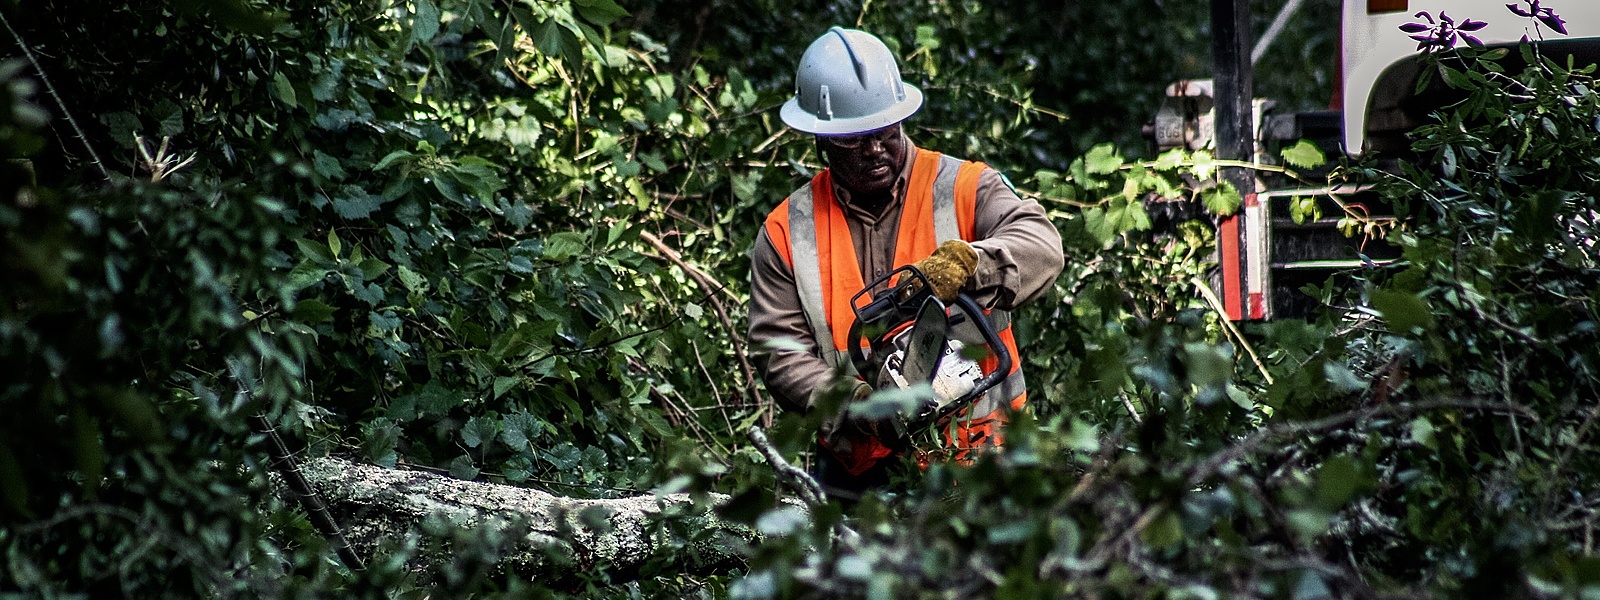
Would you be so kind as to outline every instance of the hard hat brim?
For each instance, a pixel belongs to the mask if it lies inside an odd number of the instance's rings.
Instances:
[[[796,130],[816,135],[854,135],[874,131],[899,123],[918,111],[922,105],[924,97],[919,89],[907,83],[902,83],[906,98],[887,109],[873,114],[855,118],[824,120],[820,119],[800,107],[798,97],[791,98],[780,108],[780,116],[784,123]]]

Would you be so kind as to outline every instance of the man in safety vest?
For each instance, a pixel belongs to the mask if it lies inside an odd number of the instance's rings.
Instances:
[[[781,108],[781,117],[790,127],[813,135],[828,167],[771,212],[753,247],[749,339],[760,348],[780,339],[794,340],[809,350],[775,349],[756,357],[767,387],[787,410],[810,411],[829,390],[860,400],[873,389],[856,376],[840,381],[836,374],[848,368],[847,335],[854,318],[849,299],[869,282],[903,265],[916,264],[930,275],[935,294],[948,301],[960,290],[978,302],[1014,358],[1011,374],[954,418],[947,441],[959,460],[975,449],[1002,443],[1001,427],[1010,411],[1022,408],[1027,398],[1008,312],[1042,295],[1064,267],[1060,236],[1037,201],[1020,199],[1003,176],[981,163],[965,161],[913,146],[900,124],[923,104],[920,90],[902,81],[895,57],[879,39],[866,32],[834,27],[813,42],[803,55],[796,78],[796,95]],[[823,425],[818,473],[826,488],[850,492],[887,483],[887,469],[901,451],[886,424],[844,412]]]

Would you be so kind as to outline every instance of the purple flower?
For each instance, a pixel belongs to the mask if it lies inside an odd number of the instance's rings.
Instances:
[[[1541,0],[1520,0],[1528,5],[1528,9],[1524,9],[1518,4],[1506,4],[1507,8],[1518,16],[1536,19],[1546,27],[1561,34],[1566,35],[1565,21],[1550,8],[1541,6]]]
[[[1413,16],[1424,20],[1428,23],[1416,22],[1403,24],[1398,28],[1403,32],[1410,34],[1411,38],[1419,42],[1418,51],[1434,51],[1452,49],[1458,41],[1473,47],[1482,47],[1483,43],[1478,38],[1467,33],[1477,31],[1486,26],[1485,22],[1466,19],[1458,23],[1455,19],[1442,12],[1435,18],[1426,11],[1420,11]]]

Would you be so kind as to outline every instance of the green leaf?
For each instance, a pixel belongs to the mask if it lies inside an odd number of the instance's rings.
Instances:
[[[520,455],[513,457],[507,461],[502,469],[502,473],[507,480],[513,483],[521,483],[526,481],[532,477],[532,471],[533,465],[531,460],[525,456]]]
[[[313,170],[319,175],[326,178],[336,180],[342,180],[349,176],[343,168],[339,160],[318,150],[313,150]]]
[[[1209,152],[1205,150],[1198,150],[1193,153],[1190,168],[1190,172],[1197,178],[1203,181],[1211,179],[1217,168],[1213,155]]]
[[[385,199],[381,196],[364,193],[354,196],[335,198],[332,203],[334,212],[342,218],[352,220],[366,219],[382,205]]]
[[[562,262],[587,251],[587,236],[578,232],[559,232],[548,236],[545,240],[542,257],[549,261]]]
[[[374,171],[382,170],[398,162],[414,158],[414,154],[405,150],[395,150],[384,156],[373,168]]]
[[[1302,138],[1294,145],[1282,150],[1281,155],[1285,163],[1301,169],[1315,169],[1326,163],[1327,159],[1323,152],[1313,143]]]
[[[1313,222],[1321,219],[1323,215],[1320,204],[1314,196],[1301,196],[1290,198],[1289,205],[1292,221],[1297,224],[1302,224],[1309,221]]]
[[[500,440],[508,447],[514,450],[521,451],[528,450],[530,441],[538,438],[543,430],[542,423],[532,414],[524,412],[515,412],[505,416],[502,421]]]
[[[495,417],[481,416],[472,416],[462,428],[462,442],[469,448],[477,448],[486,441],[492,440],[499,434],[499,425]]]
[[[428,44],[438,33],[440,26],[440,9],[435,0],[414,0],[414,15],[412,27],[412,42],[419,44]]]
[[[1370,478],[1363,475],[1361,468],[1350,455],[1336,455],[1329,458],[1316,473],[1315,496],[1319,505],[1326,511],[1335,511],[1341,508],[1359,492],[1371,487]]]
[[[1462,72],[1439,63],[1438,69],[1445,82],[1454,88],[1463,89],[1476,89],[1478,86]]]
[[[479,468],[475,465],[473,460],[468,455],[462,455],[455,458],[451,463],[449,467],[450,475],[456,479],[465,480],[471,480],[477,477],[480,472]]]
[[[734,173],[730,179],[731,187],[736,198],[749,202],[758,200],[759,184],[762,178],[761,171],[752,171],[745,173]]]
[[[365,280],[370,281],[380,276],[390,268],[390,265],[380,260],[370,258],[361,261],[358,266]]]
[[[546,18],[535,26],[530,35],[535,49],[547,56],[554,57],[562,56],[563,46],[562,27],[552,18]]]
[[[645,426],[655,437],[666,439],[670,439],[674,436],[672,427],[661,415],[658,411],[651,407],[640,406],[634,413],[641,424]]]
[[[1379,289],[1371,293],[1371,306],[1378,311],[1393,332],[1403,334],[1419,329],[1426,330],[1433,322],[1431,311],[1425,302],[1416,295],[1401,291]]]
[[[1436,428],[1426,417],[1419,416],[1411,422],[1409,429],[1409,436],[1411,440],[1425,447],[1432,449],[1437,449]]]
[[[1085,157],[1085,168],[1089,174],[1108,174],[1116,172],[1123,165],[1123,159],[1116,151],[1112,144],[1107,143],[1094,146]]]
[[[577,467],[583,457],[581,451],[570,443],[564,442],[548,450],[540,456],[560,471],[567,471]]]
[[[518,377],[504,376],[499,376],[494,379],[492,387],[493,398],[498,399],[522,380]]]
[[[611,0],[573,0],[573,3],[581,17],[590,22],[602,27],[608,26],[619,18],[630,16],[628,12]]]
[[[1189,383],[1202,388],[1219,385],[1231,380],[1233,373],[1233,357],[1230,348],[1199,342],[1190,342],[1183,345],[1183,355]]]
[[[1107,216],[1105,208],[1093,207],[1084,210],[1083,214],[1085,230],[1100,244],[1105,245],[1115,239],[1118,234],[1112,222]]]
[[[1175,511],[1169,510],[1162,510],[1160,515],[1140,534],[1141,539],[1156,550],[1162,550],[1181,542],[1184,538],[1181,521]]]
[[[1178,168],[1184,160],[1186,154],[1184,149],[1180,148],[1175,148],[1159,155],[1152,167],[1154,169],[1158,171],[1169,171]]]
[[[294,88],[287,76],[283,72],[279,71],[273,74],[271,89],[274,98],[291,108],[298,105]]]
[[[1325,362],[1323,366],[1326,379],[1333,390],[1342,393],[1353,393],[1366,389],[1369,384],[1354,374],[1350,369],[1343,365],[1331,362]]]
[[[917,25],[915,32],[915,43],[919,48],[925,48],[929,50],[936,50],[941,46],[941,42],[937,35],[937,30],[932,25]]]
[[[363,454],[367,459],[377,465],[393,469],[397,461],[396,449],[401,432],[399,426],[386,417],[380,417],[362,425],[363,441],[362,446]]]
[[[336,312],[336,308],[316,299],[305,299],[296,302],[292,315],[298,321],[308,324],[316,324],[330,320]]]
[[[311,261],[323,265],[331,265],[337,262],[334,255],[327,246],[308,240],[297,237],[294,241],[302,256]]]
[[[1242,203],[1242,199],[1238,190],[1229,182],[1219,182],[1214,186],[1200,191],[1201,202],[1208,210],[1217,215],[1222,216],[1232,215],[1238,211]]]

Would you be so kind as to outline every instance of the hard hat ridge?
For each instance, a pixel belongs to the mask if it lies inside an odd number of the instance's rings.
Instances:
[[[884,128],[904,120],[919,109],[923,99],[920,90],[902,81],[895,57],[881,40],[869,33],[835,26],[812,43],[803,55],[797,72],[795,96],[782,107],[780,115],[786,124],[798,130],[818,135],[854,135]]]

